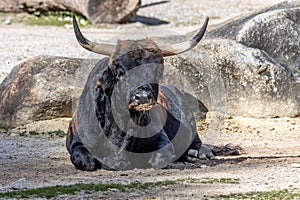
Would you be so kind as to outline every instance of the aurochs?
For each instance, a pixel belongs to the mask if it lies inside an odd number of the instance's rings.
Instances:
[[[110,56],[99,61],[92,70],[90,74],[80,98],[77,113],[75,113],[68,130],[66,145],[71,157],[71,161],[78,170],[94,170],[102,168],[117,169],[122,169],[156,167],[164,167],[169,163],[175,161],[193,161],[199,157],[202,143],[197,133],[195,120],[192,110],[187,106],[185,93],[180,92],[175,86],[159,84],[159,80],[163,72],[163,57],[180,54],[194,47],[204,35],[208,22],[208,17],[201,29],[192,39],[178,44],[158,45],[152,39],[118,41],[116,45],[91,42],[83,36],[74,17],[73,22],[76,38],[81,46],[93,52]],[[214,157],[209,150],[208,157]]]

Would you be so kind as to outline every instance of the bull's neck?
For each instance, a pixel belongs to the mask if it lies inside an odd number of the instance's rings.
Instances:
[[[139,126],[148,126],[146,125],[150,124],[151,120],[149,111],[137,111],[134,109],[129,109],[131,119]]]

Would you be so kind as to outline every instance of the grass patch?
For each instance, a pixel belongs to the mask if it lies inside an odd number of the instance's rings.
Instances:
[[[167,180],[154,182],[150,182],[142,183],[137,181],[129,184],[112,183],[110,184],[78,184],[66,186],[57,186],[40,188],[27,190],[13,191],[4,193],[0,193],[0,198],[51,198],[55,197],[59,195],[76,195],[76,193],[81,192],[89,193],[94,192],[102,191],[102,192],[111,190],[112,189],[116,189],[121,192],[130,192],[134,190],[146,190],[151,188],[171,185],[189,183],[193,184],[200,183],[225,183],[227,184],[238,183],[239,179],[225,178],[216,179],[214,178],[210,178],[198,179],[189,177],[189,178],[173,180]]]
[[[232,116],[228,116],[228,119],[233,119],[233,117]]]
[[[201,183],[207,183],[211,184],[216,183],[231,184],[239,184],[240,179],[236,178],[204,178]]]
[[[181,180],[189,183],[198,183],[211,184],[215,183],[232,184],[239,184],[240,179],[236,178],[207,178],[209,177],[205,178],[198,179],[194,178],[190,178],[190,177],[186,179],[183,179]]]
[[[59,129],[57,130],[46,133],[52,137],[55,136],[61,137],[65,137],[67,134],[63,131]]]
[[[21,136],[33,136],[44,135],[52,137],[65,137],[67,134],[63,131],[59,129],[58,130],[52,131],[46,132],[48,133],[40,132],[39,132],[35,130],[26,131],[18,132],[18,135]]]
[[[224,195],[220,195],[213,198],[220,199],[247,199],[264,200],[268,199],[269,200],[278,200],[276,199],[287,200],[300,199],[300,192],[295,189],[284,189],[275,191],[259,192],[251,192],[243,194],[238,193],[234,194]]]
[[[56,196],[65,194],[74,195],[77,193],[75,192],[84,191],[106,191],[113,188],[118,189],[121,191],[125,191],[125,187],[123,185],[119,184],[75,184],[77,185],[63,186],[57,186],[34,189],[19,191],[15,191],[4,193],[0,193],[0,198],[35,198],[33,197],[40,198],[51,198]]]
[[[18,135],[21,136],[26,136],[27,131],[26,133],[26,131],[21,131],[23,132],[19,132]]]
[[[29,131],[29,135],[33,136],[38,135],[39,135],[39,132],[35,131]]]
[[[120,191],[121,192],[128,192],[134,189],[148,189],[154,187],[158,187],[168,185],[172,185],[177,183],[177,181],[167,180],[166,181],[152,182],[145,183],[135,182],[126,185],[117,183],[107,184],[78,184],[66,186],[59,186],[47,187],[35,189],[16,191],[8,192],[4,193],[0,193],[0,198],[51,198],[55,197],[59,195],[74,195],[78,192],[87,192],[108,191],[112,189],[116,189]]]
[[[230,178],[223,178],[217,179],[211,178],[198,179],[192,178],[186,178],[188,179],[169,180],[154,182],[140,183],[142,182],[135,182],[128,184],[113,183],[109,184],[78,184],[66,186],[58,186],[48,187],[26,190],[15,191],[3,193],[0,193],[0,198],[53,198],[59,195],[76,195],[76,193],[81,192],[89,193],[101,191],[103,192],[108,191],[115,189],[121,192],[130,192],[134,190],[144,190],[149,189],[154,187],[158,187],[171,185],[188,182],[188,183],[226,183],[234,184],[239,180]],[[298,190],[294,189],[283,189],[283,190],[263,192],[251,192],[243,194],[238,194],[220,195],[211,198],[218,199],[255,199],[262,200],[269,199],[267,200],[278,199],[289,200],[296,199],[300,199],[300,194]],[[207,179],[210,180],[207,182]]]
[[[66,11],[48,11],[44,13],[38,12],[33,13],[35,14],[28,15],[23,16],[25,15],[18,16],[17,14],[14,18],[13,16],[12,22],[19,23],[23,23],[29,25],[35,25],[50,26],[48,25],[55,26],[60,26],[71,25],[72,23],[72,17],[75,16],[81,26],[86,26],[91,24],[91,22],[84,17],[80,15],[78,15],[72,12]]]
[[[200,119],[198,120],[196,126],[197,124],[197,129],[200,130],[205,130],[207,128],[207,124],[205,119]]]
[[[6,132],[8,132],[9,128],[6,126],[2,124],[0,124],[0,130],[2,130]]]

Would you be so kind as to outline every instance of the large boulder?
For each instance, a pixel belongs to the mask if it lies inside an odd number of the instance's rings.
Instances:
[[[72,117],[73,109],[75,107],[74,103],[78,98],[90,70],[97,61],[95,60],[89,60],[59,57],[45,56],[41,56],[29,60],[15,67],[12,71],[3,81],[0,86],[0,123],[10,127],[14,127],[30,123],[35,121],[46,120],[61,117]]]
[[[180,56],[167,58],[166,61],[180,70],[187,78],[193,86],[197,94],[197,98],[200,98],[209,109],[225,112],[230,115],[238,115],[248,117],[294,117],[300,115],[300,29],[300,1],[288,1],[252,14],[228,21],[212,28],[207,32],[206,37],[198,47]]]

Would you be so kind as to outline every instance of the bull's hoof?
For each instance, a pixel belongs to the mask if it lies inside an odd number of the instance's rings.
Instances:
[[[73,152],[71,156],[71,160],[75,167],[80,170],[87,171],[94,171],[102,168],[102,164],[90,154],[90,152],[84,147],[77,147]]]
[[[197,156],[201,159],[206,160],[214,160],[215,158],[215,156],[212,150],[208,145],[204,144],[203,145],[202,143],[201,148],[199,152],[199,156]]]

